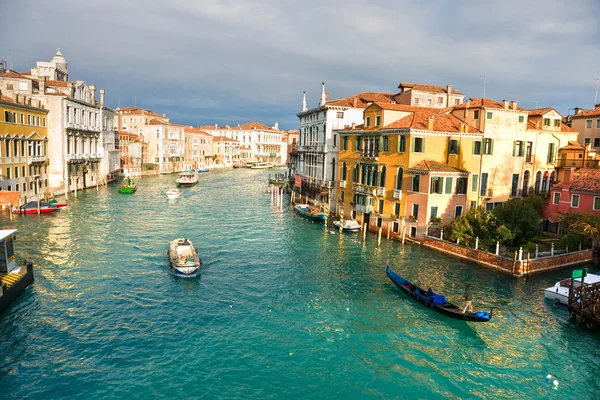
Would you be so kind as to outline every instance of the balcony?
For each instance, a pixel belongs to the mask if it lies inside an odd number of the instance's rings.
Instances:
[[[384,197],[385,195],[385,187],[378,187],[377,191],[377,195],[380,196]]]
[[[373,205],[367,204],[368,205],[357,204],[355,207],[356,211],[366,214],[372,213],[374,208]]]
[[[28,164],[36,163],[40,162],[42,163],[46,161],[47,161],[47,156],[30,156],[28,159]]]
[[[346,181],[340,181],[339,185],[341,189],[342,188],[346,188]]]
[[[371,160],[378,161],[378,152],[370,151],[369,152],[365,152],[361,153],[361,159],[366,160]]]
[[[402,198],[402,190],[394,190],[393,194],[393,198],[399,200],[403,199]]]

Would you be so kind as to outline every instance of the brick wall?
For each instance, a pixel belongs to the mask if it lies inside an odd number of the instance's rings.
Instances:
[[[17,206],[18,204],[18,200],[20,196],[20,193],[15,191],[13,192],[4,191],[0,191],[0,207],[5,208],[9,205],[7,204],[12,204],[13,206]]]

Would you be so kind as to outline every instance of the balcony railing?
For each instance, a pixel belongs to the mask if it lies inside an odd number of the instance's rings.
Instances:
[[[339,186],[342,188],[346,188],[346,181],[340,181]]]
[[[28,164],[39,162],[44,162],[47,160],[47,156],[30,156],[28,160]]]
[[[385,196],[385,187],[378,187],[377,191],[377,195],[382,197]]]
[[[399,190],[395,189],[393,193],[393,198],[399,200],[403,199],[402,198],[402,190]]]
[[[361,153],[361,159],[376,160],[378,160],[378,152],[365,152]]]
[[[370,205],[366,205],[358,204],[356,206],[355,204],[355,209],[360,212],[367,214],[373,212],[373,210],[374,206],[369,204]]]

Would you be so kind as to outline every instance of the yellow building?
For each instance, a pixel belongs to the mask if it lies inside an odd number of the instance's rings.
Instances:
[[[16,95],[15,99],[4,96],[0,93],[0,190],[17,192],[28,199],[35,198],[38,194],[42,195],[47,191],[48,183],[47,174],[48,170],[47,139],[47,120],[48,110],[44,109],[39,101],[23,95]]]
[[[449,221],[477,200],[478,176],[467,171],[478,171],[482,155],[474,150],[481,147],[482,133],[444,110],[383,103],[375,103],[364,110],[364,124],[339,131],[340,139],[339,200],[343,207],[345,216],[355,218],[362,224],[367,223],[371,228],[381,227],[385,230],[390,229],[392,234],[398,234],[406,225],[407,235],[416,236],[422,233],[431,219]]]

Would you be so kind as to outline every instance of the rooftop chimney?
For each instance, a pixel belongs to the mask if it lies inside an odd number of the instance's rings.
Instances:
[[[513,100],[511,104],[512,105],[512,109],[516,111],[517,110],[517,106],[518,102]]]
[[[469,126],[466,122],[464,125],[464,132],[467,133],[469,132]]]
[[[427,130],[432,131],[434,130],[434,117],[432,116],[428,118],[427,123]]]
[[[503,100],[503,103],[504,109],[509,109],[509,100]]]
[[[573,181],[574,171],[575,173],[575,168],[564,168],[563,173],[564,173],[562,182],[563,184],[563,188],[569,188],[571,185]]]
[[[358,99],[359,98],[355,97],[353,99],[353,107],[356,108],[357,108],[358,104]]]
[[[583,110],[581,109],[583,108],[577,107],[575,107],[574,110],[574,115],[576,115]]]
[[[450,106],[452,102],[451,101],[452,87],[451,85],[447,85],[447,99],[446,106],[448,107]]]
[[[96,102],[95,100],[95,97],[96,89],[94,85],[90,85],[89,87],[91,94],[91,102],[94,106]]]
[[[351,127],[351,129],[355,129],[356,127],[356,123],[354,122],[352,122]]]
[[[103,106],[104,106],[105,102],[105,91],[104,89],[100,89],[100,105]]]
[[[15,94],[15,101],[18,105],[20,99],[20,95],[19,94]]]
[[[39,78],[39,93],[43,95],[44,93],[45,95],[45,89],[46,77],[44,76]]]

